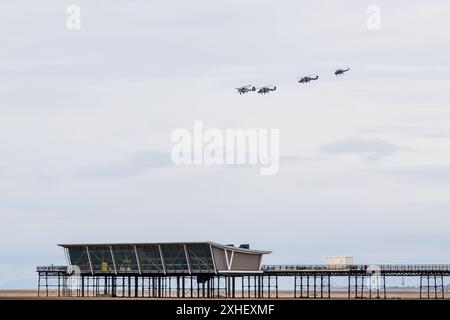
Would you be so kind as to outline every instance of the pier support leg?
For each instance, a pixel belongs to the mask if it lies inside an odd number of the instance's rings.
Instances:
[[[352,298],[351,297],[351,277],[349,274],[348,279],[348,299]]]
[[[423,279],[422,275],[420,275],[420,279],[419,290],[419,299],[422,299],[422,285]]]

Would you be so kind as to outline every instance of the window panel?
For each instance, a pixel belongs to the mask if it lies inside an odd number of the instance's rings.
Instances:
[[[114,257],[114,261],[116,265],[117,272],[138,272],[139,270],[138,263],[137,263],[135,250],[133,245],[112,245],[112,249]]]
[[[203,272],[214,271],[214,266],[211,253],[210,246],[207,244],[189,244],[186,246],[187,250],[190,264],[192,272]]]
[[[169,244],[161,245],[162,253],[163,251],[164,263],[167,271],[189,271],[187,263],[186,256],[183,245]]]
[[[105,245],[106,246],[88,246],[89,253],[93,268],[95,272],[114,272],[114,265],[112,259],[110,247]]]
[[[136,250],[138,254],[139,261],[141,268],[141,272],[153,272],[158,271],[162,272],[164,270],[161,259],[159,248],[157,245],[147,245],[143,246],[136,246]]]
[[[78,247],[68,247],[70,262],[71,265],[75,265],[79,267],[81,272],[82,271],[87,272],[91,272],[88,255],[87,256],[87,251],[85,246],[82,246]]]

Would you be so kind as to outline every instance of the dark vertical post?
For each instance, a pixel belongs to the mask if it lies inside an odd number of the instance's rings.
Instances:
[[[310,292],[309,287],[310,282],[309,275],[307,275],[306,279],[307,281],[306,286],[307,284],[306,289],[306,297],[309,298],[309,290]]]
[[[434,275],[434,287],[435,295],[435,299],[437,299],[437,288],[436,275]]]
[[[322,300],[323,296],[323,276],[321,273],[320,278],[320,297]]]
[[[233,283],[232,276],[229,275],[227,276],[228,280],[228,295],[226,296],[231,297],[232,297],[233,293]]]
[[[331,278],[329,274],[328,277],[328,298],[331,298]]]
[[[83,274],[81,277],[81,296],[84,297],[85,295],[85,282],[84,284],[85,280]]]
[[[138,297],[138,278],[136,275],[134,278],[134,296],[137,297]]]
[[[184,299],[186,295],[185,291],[186,292],[185,288],[186,286],[185,281],[185,277],[183,274],[182,279],[182,296]]]
[[[384,299],[388,298],[387,297],[386,290],[386,277],[384,273],[383,276],[383,285],[384,295]]]
[[[200,293],[201,291],[201,297],[204,298],[205,288],[205,283],[203,280],[201,283],[201,288]]]
[[[116,280],[115,276],[112,276],[111,281],[111,296],[114,297],[115,297],[115,280]]]
[[[351,294],[351,275],[348,275],[348,297],[350,300]]]
[[[300,298],[303,298],[303,277],[301,274],[300,279]]]
[[[220,297],[220,275],[218,275],[217,278],[217,293],[219,299]]]
[[[261,281],[260,280],[261,288],[261,298],[264,298],[264,276],[262,276],[260,275],[259,277]]]
[[[155,277],[153,274],[148,280],[148,296],[154,298],[155,296]],[[178,286],[177,287],[178,289]]]
[[[278,275],[275,276],[276,282],[276,298],[278,298]]]
[[[364,274],[362,275],[361,284],[361,298],[364,298]]]
[[[57,279],[58,283],[58,291],[57,289],[58,293],[58,298],[60,295],[60,274],[58,271],[58,281]]]
[[[260,276],[256,277],[258,278],[258,296],[256,297],[261,298],[261,280]]]
[[[298,276],[294,275],[294,298],[296,298],[297,284],[297,277]]]
[[[419,291],[420,289],[419,294],[419,299],[423,298],[422,297],[422,281],[423,283],[422,279],[423,281],[422,277],[422,273],[420,276],[420,280]]]
[[[45,278],[46,292],[46,296],[48,296],[48,275],[49,274],[45,273]]]
[[[236,286],[235,280],[236,278],[233,274],[232,279],[232,297],[235,298],[235,284]]]
[[[41,272],[38,272],[38,296],[40,296],[40,290],[41,276]]]
[[[316,276],[314,273],[313,280],[313,297],[316,298]]]
[[[131,276],[128,276],[127,282],[128,288],[128,298],[132,297],[131,296]]]
[[[380,285],[378,275],[377,278],[377,287],[376,285],[377,289],[377,299],[381,298],[380,297]]]
[[[168,282],[168,289],[169,291],[168,294],[170,298],[171,296],[172,287],[171,289],[172,279],[169,275]]]
[[[122,297],[126,296],[125,295],[125,276],[122,276]]]

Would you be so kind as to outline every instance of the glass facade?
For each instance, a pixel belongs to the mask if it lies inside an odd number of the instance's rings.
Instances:
[[[188,272],[189,270],[185,253],[184,246],[180,244],[166,244],[161,246],[162,251],[164,260],[165,268],[166,266],[166,271],[184,271]]]
[[[168,273],[210,273],[219,270],[226,270],[230,268],[228,264],[231,259],[232,250],[215,246],[211,247],[211,243],[190,243],[136,244],[69,245],[65,247],[68,251],[71,264],[79,267],[82,272],[91,272],[91,265],[94,272],[125,273],[162,273],[165,271]],[[258,269],[261,255],[249,255],[244,253],[234,252],[233,264],[232,269],[235,270],[248,270]],[[210,252],[214,250],[214,255]]]
[[[142,272],[160,271],[161,272],[164,270],[158,245],[149,245],[143,246],[137,245],[136,248],[137,253]]]
[[[136,257],[136,253],[133,245],[113,245],[112,248],[115,263],[116,267],[118,273],[123,272],[138,272],[139,268]]]
[[[104,245],[106,246],[88,246],[89,254],[91,261],[94,272],[114,272],[114,266],[111,254],[110,246]]]
[[[189,263],[192,271],[195,272],[210,271],[214,271],[214,265],[211,252],[210,246],[207,244],[188,244],[186,246],[189,259]]]
[[[79,267],[81,271],[86,271],[91,272],[91,270],[87,253],[86,247],[84,246],[81,246],[77,247],[69,247],[68,250],[70,262],[71,265],[75,265]]]

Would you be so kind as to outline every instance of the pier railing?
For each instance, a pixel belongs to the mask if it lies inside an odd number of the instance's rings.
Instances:
[[[297,271],[370,271],[405,272],[436,271],[450,272],[450,264],[382,264],[360,265],[330,265],[308,264],[302,265],[262,265],[262,271],[278,271],[282,272]],[[39,266],[35,268],[37,272],[67,272],[67,266]]]
[[[37,266],[36,269],[37,272],[66,272],[67,270],[67,266],[55,266],[51,265],[53,266]]]
[[[381,264],[359,265],[316,265],[313,264],[309,265],[262,265],[262,271],[278,271],[282,272],[297,271],[388,271],[392,272],[399,271],[409,272],[432,271],[441,271],[450,272],[450,264]]]

